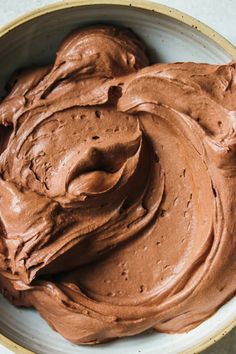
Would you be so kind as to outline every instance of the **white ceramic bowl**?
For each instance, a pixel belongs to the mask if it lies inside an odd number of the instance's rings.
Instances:
[[[66,2],[55,4],[31,13],[8,25],[0,31],[0,93],[4,95],[4,85],[6,80],[12,72],[18,68],[45,63],[52,61],[59,44],[66,34],[77,27],[95,23],[109,23],[131,27],[148,45],[153,62],[192,61],[214,63],[224,63],[236,58],[236,49],[221,36],[198,21],[173,9],[145,1],[109,0],[74,0]],[[124,352],[129,354],[140,353],[156,353],[167,354],[199,352],[219,339],[236,324],[236,297],[223,306],[216,314],[195,329],[186,334],[174,335],[161,334],[153,331],[149,331],[138,336],[123,339],[93,347],[77,346],[68,342],[50,328],[35,310],[27,309],[17,309],[0,296],[0,341],[14,351],[20,353],[30,353],[25,348],[37,353],[63,354],[67,353],[100,354],[116,354]]]

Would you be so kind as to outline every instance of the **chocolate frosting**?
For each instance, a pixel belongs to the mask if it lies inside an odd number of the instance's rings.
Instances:
[[[236,211],[236,64],[216,65],[189,63],[159,64],[150,66],[144,46],[131,31],[110,26],[98,26],[78,30],[65,39],[58,51],[54,65],[25,71],[12,79],[10,92],[0,105],[1,140],[0,171],[0,212],[1,226],[0,249],[0,288],[3,294],[16,305],[36,308],[54,329],[73,342],[89,344],[102,342],[115,338],[137,334],[151,327],[164,332],[183,332],[196,326],[211,315],[236,292],[236,219],[234,215]]]

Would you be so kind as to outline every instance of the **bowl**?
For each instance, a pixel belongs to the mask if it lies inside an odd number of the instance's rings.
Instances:
[[[164,62],[187,61],[214,63],[224,63],[236,58],[236,49],[225,39],[205,25],[189,16],[168,7],[147,1],[131,0],[117,0],[113,1],[105,0],[74,0],[54,4],[30,13],[9,24],[0,30],[0,94],[4,95],[5,82],[16,69],[24,67],[52,62],[59,44],[64,37],[73,29],[95,23],[107,23],[125,26],[133,29],[146,43],[153,62]],[[78,346],[69,342],[52,330],[34,309],[17,309],[0,296],[0,342],[16,353],[56,353],[111,354],[126,352],[130,354],[139,353],[163,353],[167,354],[199,352],[212,344],[222,337],[236,325],[236,296],[219,309],[217,313],[193,330],[187,333],[170,335],[156,332],[151,330],[134,337],[120,339],[113,342],[93,347]]]

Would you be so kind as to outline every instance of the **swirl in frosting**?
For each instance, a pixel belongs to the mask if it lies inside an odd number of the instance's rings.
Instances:
[[[150,66],[144,45],[131,31],[110,26],[98,26],[78,30],[65,39],[58,51],[54,65],[24,71],[12,80],[10,92],[0,105],[1,140],[0,145],[0,216],[1,224],[0,247],[0,290],[16,306],[35,307],[53,328],[70,341],[77,343],[91,344],[140,333],[151,327],[164,332],[182,332],[193,328],[210,316],[225,302],[236,293],[236,223],[234,219],[236,204],[236,64],[216,65],[189,63],[157,64]]]

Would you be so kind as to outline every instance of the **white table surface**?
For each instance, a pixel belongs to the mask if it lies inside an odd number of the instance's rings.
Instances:
[[[159,0],[158,2],[176,8],[189,14],[204,22],[231,41],[236,47],[236,1],[234,0]],[[0,0],[0,26],[4,25],[19,16],[24,14],[28,11],[38,8],[45,5],[57,2],[57,0]],[[204,354],[236,354],[236,329],[222,340],[204,352]],[[0,344],[0,354],[11,354],[12,352],[4,348]]]

